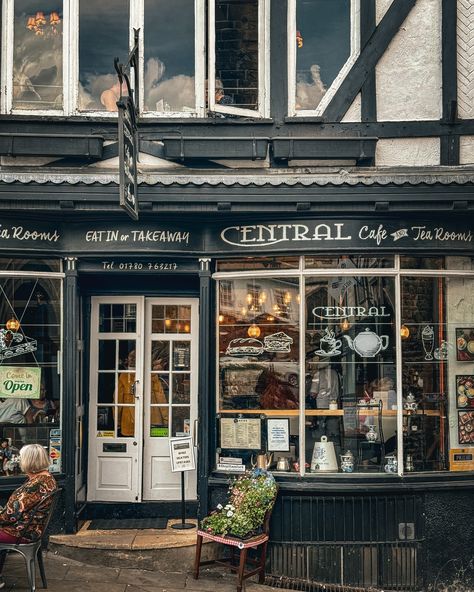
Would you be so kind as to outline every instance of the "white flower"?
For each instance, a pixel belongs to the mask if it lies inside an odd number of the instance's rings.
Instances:
[[[232,517],[234,513],[230,510],[227,512],[227,517]]]
[[[217,507],[218,510],[222,510],[223,508],[222,504],[218,504]]]

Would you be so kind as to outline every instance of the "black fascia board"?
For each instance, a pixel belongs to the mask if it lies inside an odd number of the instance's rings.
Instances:
[[[0,133],[0,155],[9,156],[41,156],[45,157],[49,156],[86,158],[93,159],[102,159],[104,137],[94,135],[76,135],[24,133]]]
[[[275,159],[293,160],[318,159],[352,159],[370,164],[374,163],[376,145],[378,138],[372,137],[327,137],[323,138],[305,137],[291,137],[276,137],[272,139],[273,155]]]
[[[165,158],[182,161],[192,159],[235,159],[258,160],[265,159],[268,153],[269,138],[253,136],[247,137],[242,136],[226,137],[192,136],[177,135],[175,136],[166,136],[162,138]]]

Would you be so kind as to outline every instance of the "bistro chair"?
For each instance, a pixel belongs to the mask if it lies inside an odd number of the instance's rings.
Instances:
[[[265,578],[265,573],[266,555],[269,536],[269,528],[271,515],[273,508],[273,504],[265,514],[261,533],[246,539],[242,539],[226,536],[214,535],[199,529],[197,533],[196,551],[193,575],[195,579],[199,579],[200,565],[205,565],[216,564],[226,566],[233,572],[237,573],[237,592],[241,592],[246,579],[258,574],[258,583],[263,585]],[[216,542],[230,548],[230,557],[222,559],[218,559],[201,562],[201,552],[204,539]],[[253,549],[257,550],[260,546],[260,551],[255,558],[247,556],[249,549]],[[251,568],[246,570],[248,564]],[[238,551],[238,562],[237,559],[237,549]]]
[[[2,572],[6,557],[8,552],[17,552],[21,554],[25,560],[29,584],[31,592],[35,592],[36,588],[35,571],[35,560],[37,559],[43,586],[46,590],[47,585],[42,552],[42,543],[45,538],[48,527],[56,505],[60,490],[62,489],[58,489],[43,498],[37,505],[32,508],[30,518],[19,532],[15,543],[0,543],[0,572]],[[35,517],[45,515],[43,534],[37,540],[27,543],[21,542],[24,540],[23,535],[28,529]],[[46,508],[47,503],[52,500],[50,508]]]

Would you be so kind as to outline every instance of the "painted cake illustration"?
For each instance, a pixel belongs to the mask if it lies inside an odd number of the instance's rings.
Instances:
[[[290,347],[293,342],[293,338],[287,335],[283,332],[280,332],[269,335],[264,338],[265,350],[269,352],[290,352]]]

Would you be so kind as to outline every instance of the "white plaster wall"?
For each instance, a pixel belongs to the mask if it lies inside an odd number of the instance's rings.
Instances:
[[[376,24],[378,24],[383,17],[390,6],[392,4],[393,0],[376,0]]]
[[[458,84],[458,114],[460,118],[474,118],[474,4],[473,0],[457,0],[457,38]]]
[[[441,38],[441,0],[417,0],[416,4],[385,52],[376,67],[377,103],[378,119],[390,121],[440,119],[442,110]]]
[[[347,122],[361,122],[361,93],[359,93],[349,108],[344,116],[341,121],[344,123]]]
[[[432,166],[440,164],[440,143],[439,138],[402,138],[400,139],[382,139],[377,142],[375,161],[376,166]]]
[[[474,136],[460,136],[460,164],[474,164]]]

